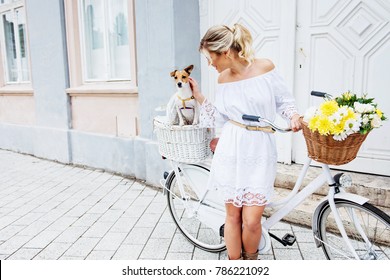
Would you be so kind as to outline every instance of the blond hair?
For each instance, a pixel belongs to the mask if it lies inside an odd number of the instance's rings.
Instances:
[[[229,50],[230,49],[237,51],[239,57],[245,60],[250,63],[254,62],[255,54],[252,45],[253,40],[249,30],[237,22],[231,29],[225,25],[217,25],[210,28],[208,30],[202,39],[200,43],[199,51],[203,52],[205,51],[214,52],[220,54]]]

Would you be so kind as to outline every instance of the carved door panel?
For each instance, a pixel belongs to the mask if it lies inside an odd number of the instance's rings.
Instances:
[[[268,57],[274,62],[296,98],[299,111],[303,113],[311,105],[320,103],[322,101],[309,96],[311,90],[325,91],[334,95],[350,90],[358,94],[365,93],[375,98],[382,110],[390,117],[390,78],[388,69],[390,65],[390,0],[259,0],[212,0],[200,0],[201,37],[211,25],[218,24],[230,25],[239,21],[249,28],[254,38],[254,45],[258,57]],[[346,165],[339,167],[343,169],[378,174],[390,175],[390,120],[382,128],[372,131],[363,145],[356,160]],[[291,135],[277,135],[279,161],[289,163],[291,160],[302,164],[306,158],[306,147],[301,133],[295,133],[291,139]],[[218,74],[207,66],[207,61],[202,59],[202,90],[212,100]]]
[[[386,0],[347,0],[341,1],[299,0],[297,11],[297,30],[296,37],[297,43],[296,70],[294,90],[299,105],[302,112],[308,107],[323,101],[308,95],[311,90],[324,91],[336,96],[349,89],[359,95],[365,93],[374,98],[382,110],[390,116],[390,77],[388,69],[390,65],[390,1]],[[369,173],[390,175],[390,122],[385,122],[384,126],[370,133],[360,149],[357,159],[346,165],[340,166],[341,169],[351,170]],[[293,156],[296,162],[303,163],[306,155],[306,149],[302,135],[294,135]]]

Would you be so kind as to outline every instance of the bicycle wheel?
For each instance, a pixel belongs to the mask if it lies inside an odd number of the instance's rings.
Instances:
[[[390,217],[385,213],[379,209],[368,203],[361,205],[348,200],[336,199],[335,204],[341,218],[347,234],[352,245],[360,259],[365,260],[386,260],[390,259]],[[335,222],[334,216],[331,210],[329,203],[325,203],[318,213],[318,236],[325,254],[328,259],[354,259],[353,255],[345,243]]]
[[[209,170],[201,166],[195,165],[180,165],[181,178],[183,183],[183,189],[181,192],[175,172],[169,175],[166,186],[168,190],[167,197],[168,206],[172,217],[175,223],[184,236],[195,246],[203,250],[211,252],[219,252],[225,250],[226,248],[223,238],[219,234],[219,228],[223,225],[225,218],[225,214],[224,205],[219,202],[220,199],[216,197],[215,191],[209,191],[202,201],[201,200],[206,189]]]

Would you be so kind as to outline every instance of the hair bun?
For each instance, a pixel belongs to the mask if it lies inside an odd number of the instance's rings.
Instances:
[[[248,61],[253,61],[254,59],[254,52],[252,48],[252,44],[253,40],[251,35],[248,29],[239,23],[235,23],[232,28],[233,32],[233,42],[231,48],[235,49],[238,53],[239,57],[243,58]]]
[[[237,51],[239,57],[242,58],[250,63],[254,61],[254,51],[252,48],[252,37],[248,29],[239,23],[235,23],[232,28],[225,25],[219,25],[213,26],[209,29],[201,40],[199,50],[202,51],[209,51],[213,52],[220,53],[227,51],[230,49]]]

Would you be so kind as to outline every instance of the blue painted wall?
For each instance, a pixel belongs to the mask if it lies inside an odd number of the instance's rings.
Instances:
[[[70,127],[70,109],[69,98],[65,91],[69,84],[66,44],[65,27],[63,1],[33,0],[26,0],[25,2],[31,66],[31,74],[34,93],[36,123],[35,132],[32,139],[34,146],[34,155],[64,162],[71,162],[68,130]]]

